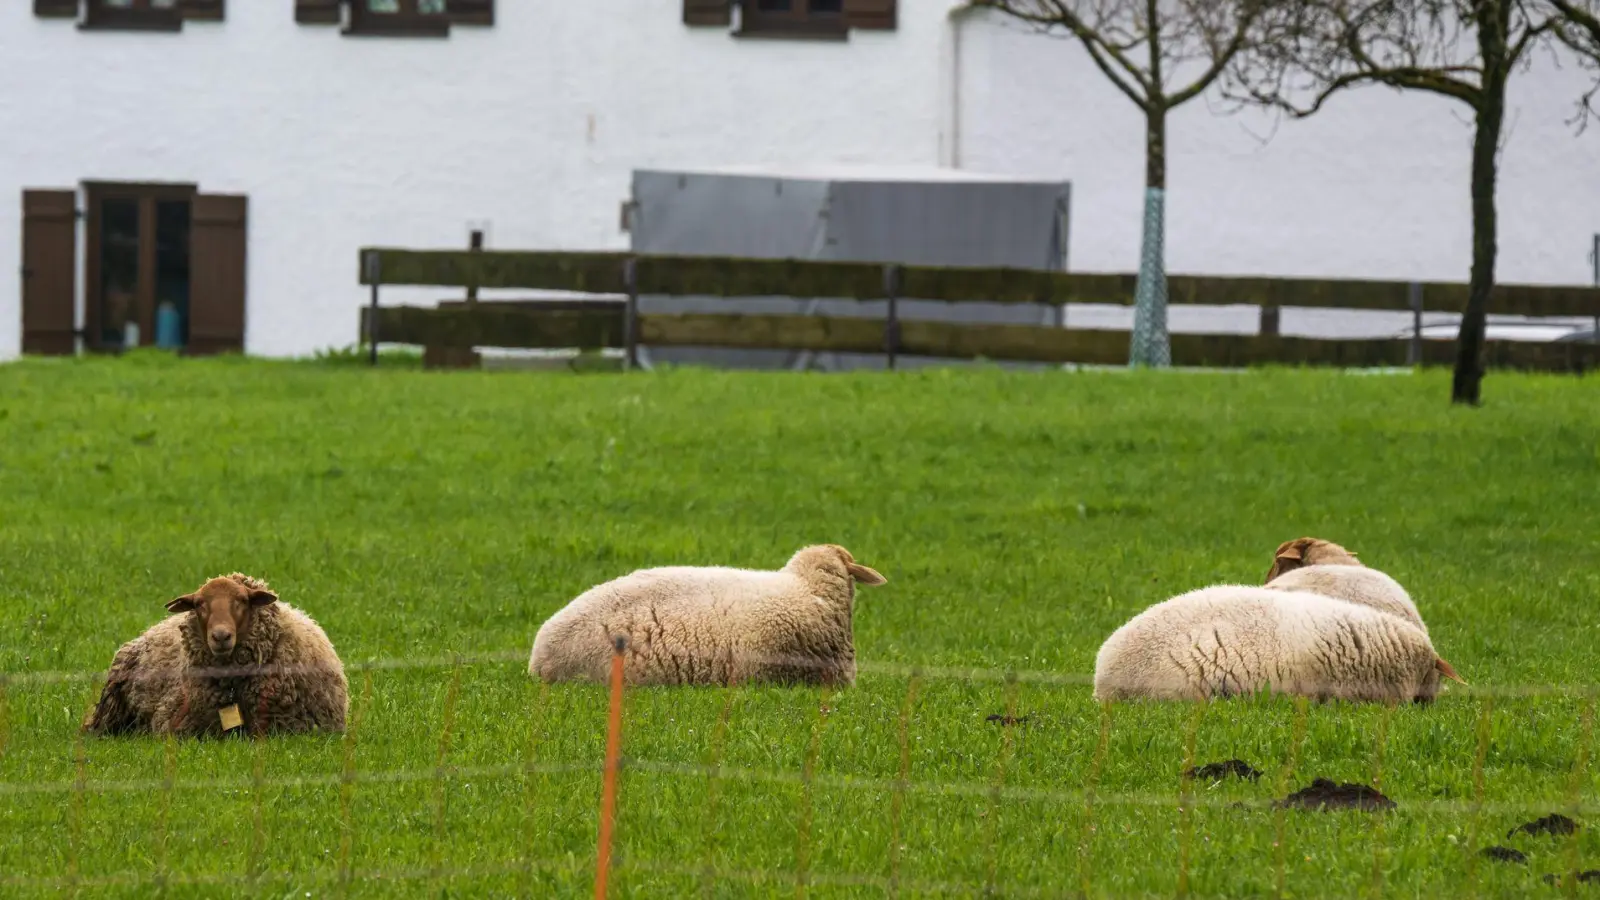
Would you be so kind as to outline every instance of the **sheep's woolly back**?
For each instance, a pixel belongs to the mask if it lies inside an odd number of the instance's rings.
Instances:
[[[1433,699],[1442,673],[1455,674],[1437,656],[1426,632],[1396,616],[1322,595],[1241,585],[1220,585],[1189,592],[1148,608],[1115,631],[1101,647],[1096,662],[1094,695],[1097,700],[1155,699],[1190,700],[1251,694],[1266,690],[1321,699],[1396,702]]]
[[[548,681],[607,679],[616,638],[626,639],[625,678],[631,684],[721,684],[755,681],[849,684],[854,682],[853,609],[856,582],[883,584],[882,575],[856,563],[841,546],[819,545],[799,550],[780,571],[680,566],[643,569],[589,589],[545,622],[536,635],[529,661],[529,675]]]
[[[1427,628],[1416,606],[1404,588],[1392,577],[1376,569],[1335,564],[1329,565],[1319,564],[1291,570],[1274,579],[1265,586],[1270,589],[1314,593],[1371,608],[1403,619],[1427,633]]]
[[[348,684],[340,659],[323,629],[307,614],[279,600],[255,609],[249,630],[241,635],[227,660],[213,658],[196,612],[182,612],[165,618],[116,651],[101,699],[84,724],[85,730],[102,734],[149,732],[189,735],[220,734],[220,709],[237,704],[246,731],[344,731],[348,709]],[[237,572],[226,576],[250,590],[267,590],[265,582]]]

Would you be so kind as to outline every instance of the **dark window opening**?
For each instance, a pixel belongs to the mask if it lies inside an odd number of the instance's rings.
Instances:
[[[80,0],[50,0],[35,3],[36,15],[55,18],[78,18],[81,6],[82,17],[81,29],[92,30],[180,31],[185,21],[198,20],[218,21],[224,18],[225,0]]]
[[[897,28],[897,0],[682,0],[682,23],[692,27],[726,27],[733,21],[733,9],[738,8],[740,26],[734,35],[757,37],[843,39],[856,30],[893,31]]]
[[[848,25],[844,14],[842,0],[756,0],[741,4],[739,36],[844,39],[848,33]]]
[[[138,346],[141,342],[139,306],[140,205],[137,199],[107,198],[99,205],[98,262],[100,272],[98,330],[96,343],[107,348]]]
[[[167,349],[179,349],[189,343],[190,257],[191,203],[185,200],[164,200],[156,202],[154,344]]]
[[[87,187],[87,231],[85,339],[91,349],[115,351],[137,347],[158,346],[181,349],[187,344],[187,321],[190,315],[192,202],[196,192],[194,186],[178,184],[88,182]]]
[[[452,24],[471,25],[492,25],[494,18],[494,0],[349,0],[349,23],[344,33],[348,35],[445,37],[449,35]]]

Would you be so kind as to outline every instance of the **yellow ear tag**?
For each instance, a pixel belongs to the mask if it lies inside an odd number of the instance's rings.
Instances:
[[[242,725],[242,718],[237,704],[233,704],[219,709],[219,714],[222,730],[226,732],[239,727]]]

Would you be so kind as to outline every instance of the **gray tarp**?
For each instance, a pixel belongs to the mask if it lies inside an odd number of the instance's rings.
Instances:
[[[1065,269],[1070,183],[991,176],[946,169],[837,167],[813,170],[634,171],[630,221],[633,250],[638,253],[812,259],[934,265],[1001,266],[1053,270]],[[887,303],[831,299],[672,297],[641,295],[640,312],[738,312],[884,318]],[[881,368],[884,356],[645,346],[642,360],[759,369],[815,366],[829,369]],[[1040,306],[976,303],[950,304],[906,298],[898,303],[902,319],[1056,325],[1058,311]],[[951,362],[902,358],[905,365]]]

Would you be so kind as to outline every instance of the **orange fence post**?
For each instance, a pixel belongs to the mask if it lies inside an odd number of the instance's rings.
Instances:
[[[614,639],[614,654],[612,660],[610,686],[610,704],[606,755],[599,829],[598,853],[595,886],[595,900],[603,900],[607,895],[607,883],[610,869],[618,770],[620,759],[624,655],[626,638],[619,636]]]

